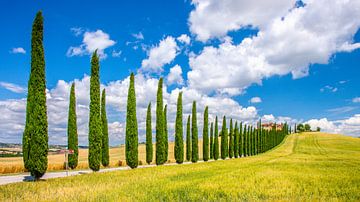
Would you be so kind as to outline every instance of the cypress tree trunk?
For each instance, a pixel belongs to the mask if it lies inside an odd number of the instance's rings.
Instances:
[[[23,151],[24,167],[30,171],[31,175],[37,179],[43,176],[47,169],[48,139],[48,125],[47,118],[46,93],[45,64],[43,41],[43,17],[41,12],[38,12],[33,22],[31,44],[31,68],[30,77],[28,83],[28,92],[26,112],[26,122],[23,137]]]
[[[250,138],[249,137],[250,143],[250,149],[249,147],[250,151],[251,152],[249,152],[252,157],[253,153],[253,128],[254,127],[250,126],[250,131],[249,129],[250,134],[249,132]]]
[[[175,158],[176,162],[180,164],[183,163],[184,159],[184,152],[183,133],[183,123],[182,118],[183,120],[182,111],[182,92],[180,92],[178,96],[177,105],[177,109],[175,129],[175,143],[174,150]]]
[[[198,161],[199,156],[198,151],[198,135],[197,120],[196,107],[196,103],[197,102],[193,101],[192,114],[192,125],[191,129],[192,135],[192,157],[191,161],[194,163]]]
[[[234,137],[234,157],[237,158],[238,158],[238,137],[239,133],[238,128],[238,124],[236,120],[235,124],[234,133],[233,131]]]
[[[151,117],[151,101],[148,105],[147,111],[146,122],[146,162],[149,164],[151,164],[153,156],[153,151],[152,138],[152,134]]]
[[[101,112],[102,130],[102,158],[101,156],[102,165],[106,167],[107,166],[109,165],[109,147],[108,128],[108,124],[106,110],[106,95],[105,90],[104,88],[102,92],[101,103]]]
[[[126,146],[125,150],[126,154],[126,162],[128,166],[132,168],[136,168],[138,165],[138,127],[136,113],[136,102],[134,74],[132,73],[131,72],[130,79],[130,83],[128,93],[127,107],[126,124]]]
[[[161,165],[165,163],[165,136],[164,126],[163,97],[162,89],[163,85],[163,78],[160,78],[159,81],[158,86],[157,97],[156,116],[156,163],[157,165]]]
[[[89,166],[93,171],[97,171],[100,169],[102,137],[102,132],[100,110],[100,92],[99,69],[99,59],[96,51],[92,55],[91,63],[91,67],[90,90],[90,102],[89,125],[89,152],[88,156]]]
[[[232,158],[234,155],[234,144],[233,137],[234,133],[233,132],[233,123],[231,118],[230,123],[229,138],[229,158]]]
[[[208,161],[209,157],[209,137],[208,130],[209,132],[208,123],[208,106],[206,106],[204,112],[203,130],[203,159],[204,161]]]
[[[189,114],[187,121],[186,136],[186,160],[189,161],[191,160],[191,139],[190,135],[191,137],[190,128],[190,116]]]
[[[226,118],[227,117],[223,116],[223,122],[221,134],[221,157],[222,159],[226,159],[226,158],[228,154],[228,148],[227,133],[226,122]]]
[[[211,159],[215,158],[212,156],[214,156],[213,152],[214,154],[214,144],[213,129],[213,122],[211,122],[210,131],[210,159]]]
[[[71,169],[73,169],[77,167],[78,163],[78,140],[77,127],[76,106],[75,87],[75,83],[72,83],[70,94],[69,108],[68,117],[68,127],[67,131],[68,135],[68,149],[69,149],[73,150],[73,154],[69,154],[68,159],[68,164]]]
[[[219,135],[218,130],[218,120],[217,115],[215,119],[215,124],[214,139],[214,149],[213,147],[214,153],[214,160],[217,160],[219,157],[219,140],[218,133]]]
[[[164,163],[168,161],[168,135],[167,120],[167,105],[165,105],[164,110],[164,138],[165,150],[164,159],[165,159]]]

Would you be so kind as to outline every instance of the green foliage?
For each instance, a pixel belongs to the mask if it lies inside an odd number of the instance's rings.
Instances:
[[[235,124],[234,133],[233,131],[234,137],[234,147],[233,145],[234,151],[233,149],[234,153],[234,157],[237,158],[238,158],[238,152],[239,154],[238,150],[239,146],[238,148],[239,140],[238,142],[239,134],[238,124],[236,120]]]
[[[167,120],[167,105],[165,105],[163,114],[164,120],[164,136],[165,152],[164,157],[165,159],[165,163],[168,159],[168,135]]]
[[[71,169],[73,169],[77,167],[78,163],[78,140],[77,127],[76,106],[75,85],[75,83],[72,83],[70,94],[69,108],[68,115],[68,126],[67,130],[68,136],[68,149],[74,150],[73,154],[69,154],[68,159],[68,164]]]
[[[98,171],[100,168],[101,159],[102,131],[102,126],[100,112],[100,92],[99,69],[99,58],[96,51],[92,55],[91,63],[91,67],[90,90],[90,102],[89,125],[89,152],[88,156],[89,166],[93,171]]]
[[[228,156],[228,142],[227,138],[228,134],[226,126],[226,118],[227,117],[223,116],[223,122],[221,134],[221,157],[222,159],[226,159]]]
[[[191,132],[190,123],[190,116],[189,114],[187,121],[186,136],[186,160],[189,161],[191,160],[191,134],[190,130]]]
[[[177,105],[177,110],[175,124],[175,142],[174,151],[175,159],[177,163],[183,163],[184,159],[184,152],[183,133],[183,126],[182,103],[182,92],[180,92],[178,96]]]
[[[197,162],[199,157],[198,150],[198,131],[197,124],[196,107],[196,103],[197,102],[193,101],[192,112],[192,122],[191,126],[192,140],[192,156],[191,160],[193,163]]]
[[[158,86],[157,97],[156,116],[156,163],[157,165],[161,165],[165,163],[166,161],[165,154],[166,156],[165,145],[165,132],[164,128],[165,128],[164,120],[163,101],[163,95],[162,91],[163,85],[163,78],[160,78],[159,81]]]
[[[102,152],[101,150],[102,155],[101,159],[103,167],[104,165],[105,167],[109,165],[109,145],[108,128],[108,124],[106,110],[106,93],[104,88],[102,92],[101,103],[101,112],[102,130]]]
[[[320,126],[319,128],[318,126],[316,129],[317,132],[320,132],[321,130]]]
[[[311,131],[311,128],[309,124],[305,124],[304,127],[305,131],[308,131],[306,132]]]
[[[210,131],[210,159],[213,159],[214,157],[214,141],[213,128],[214,130],[213,126],[213,122],[211,122]]]
[[[152,132],[151,115],[151,101],[148,105],[147,111],[146,122],[146,161],[149,165],[152,161],[153,157],[153,153],[152,136]]]
[[[243,124],[241,121],[239,128],[239,157],[242,157],[244,154],[243,148],[244,148],[243,142],[244,144],[243,135]]]
[[[29,170],[32,176],[33,176],[37,179],[44,175],[47,169],[48,139],[48,128],[47,115],[46,96],[45,63],[43,41],[43,17],[41,11],[37,13],[32,25],[31,52],[31,66],[30,77],[28,83],[28,92],[26,112],[26,122],[23,137],[23,146],[24,164],[25,168]]]
[[[126,144],[125,148],[126,160],[127,165],[132,168],[136,168],[138,165],[138,127],[136,113],[136,99],[134,83],[135,83],[134,79],[134,75],[135,74],[131,73],[130,78],[130,83],[128,93],[127,107],[126,124],[126,141],[125,139]]]
[[[301,124],[298,124],[296,128],[298,132],[304,132],[305,130],[304,125],[300,123]]]
[[[214,156],[214,160],[217,160],[219,157],[219,142],[218,138],[219,140],[218,134],[219,136],[218,129],[218,117],[216,116],[215,120],[215,124],[214,139],[214,150],[213,148]]]
[[[234,142],[233,138],[234,134],[233,127],[233,123],[232,119],[230,119],[230,123],[229,138],[229,158],[232,158],[234,155]]]
[[[204,112],[203,129],[203,159],[204,161],[208,161],[209,157],[209,137],[208,130],[209,132],[208,121],[208,106],[206,106]]]

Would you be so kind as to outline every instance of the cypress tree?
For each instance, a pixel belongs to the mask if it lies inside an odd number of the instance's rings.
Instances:
[[[204,161],[208,161],[209,157],[209,141],[208,130],[209,132],[208,123],[208,106],[206,106],[204,112],[203,130],[203,159]]]
[[[242,157],[243,155],[243,134],[242,127],[242,123],[241,121],[239,128],[239,157]]]
[[[29,170],[32,176],[37,179],[43,176],[47,169],[48,139],[48,126],[47,117],[46,94],[45,63],[43,41],[43,17],[41,11],[39,11],[34,19],[32,27],[31,50],[31,69],[28,84],[28,91],[26,111],[26,122],[23,137],[23,159],[25,168]]]
[[[196,103],[197,102],[193,101],[192,114],[192,124],[191,128],[192,136],[192,157],[191,161],[194,163],[198,161],[199,156],[198,151],[198,133],[196,111]]]
[[[71,169],[73,169],[77,167],[78,163],[78,138],[77,129],[76,106],[75,87],[75,83],[72,83],[70,94],[69,108],[68,117],[68,126],[67,130],[68,136],[68,148],[69,150],[73,150],[73,154],[68,155],[68,164]]]
[[[163,78],[160,78],[159,81],[158,86],[157,97],[156,116],[156,163],[157,165],[161,165],[165,163],[166,159],[165,158],[165,144],[164,123],[163,104],[163,95],[162,91],[163,83]]]
[[[165,152],[164,156],[165,162],[168,160],[168,135],[167,120],[167,105],[165,105],[164,110],[164,136]]]
[[[233,131],[234,137],[234,157],[237,158],[238,158],[238,137],[239,135],[238,124],[236,120],[235,124],[234,133]]]
[[[190,135],[191,137],[190,128],[190,116],[189,114],[187,121],[186,136],[186,160],[189,161],[191,160],[191,139]]]
[[[249,132],[250,138],[249,137],[250,143],[250,148],[249,146],[250,151],[249,152],[252,157],[253,153],[253,133],[254,135],[253,131],[253,127],[251,124]]]
[[[221,158],[225,160],[228,155],[228,145],[227,136],[228,134],[226,126],[226,118],[227,117],[223,116],[223,122],[221,134]]]
[[[91,67],[90,90],[90,102],[89,125],[89,152],[88,156],[89,166],[93,171],[97,171],[100,169],[101,157],[101,150],[102,132],[100,110],[100,92],[99,69],[99,59],[96,51],[92,55],[91,63]]]
[[[151,164],[153,157],[153,153],[152,136],[152,132],[151,115],[151,102],[149,102],[147,110],[146,123],[146,162],[149,164]]]
[[[244,157],[248,156],[247,149],[248,145],[247,142],[248,144],[247,132],[247,128],[246,124],[244,124],[243,133],[243,151]]]
[[[213,157],[214,155],[214,160],[217,160],[219,157],[219,140],[218,133],[219,135],[218,130],[218,120],[217,115],[215,119],[215,124],[214,139],[214,146],[213,150],[214,154]]]
[[[229,138],[229,158],[232,158],[234,155],[234,146],[233,135],[234,137],[233,125],[232,118],[230,119],[230,123]]]
[[[213,159],[214,157],[214,153],[213,155],[214,151],[214,143],[213,128],[213,122],[211,122],[210,131],[210,159]]]
[[[183,163],[184,159],[184,152],[183,133],[183,127],[182,104],[182,92],[180,92],[178,96],[177,105],[176,123],[175,128],[175,142],[174,151],[175,159],[177,163]]]
[[[128,166],[132,168],[136,168],[138,165],[138,127],[136,113],[136,102],[134,74],[132,73],[131,72],[130,79],[130,83],[128,93],[127,107],[126,122],[126,146],[125,150],[126,154],[126,162]]]
[[[102,92],[101,103],[101,112],[102,130],[102,152],[101,150],[102,156],[101,158],[102,164],[105,167],[109,165],[109,148],[108,129],[108,124],[106,112],[106,95],[105,90],[104,88]]]

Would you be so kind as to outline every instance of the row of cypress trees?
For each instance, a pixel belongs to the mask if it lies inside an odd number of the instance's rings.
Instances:
[[[28,87],[26,114],[26,122],[23,137],[23,158],[25,168],[38,180],[47,170],[48,134],[46,95],[45,62],[43,43],[43,20],[42,13],[38,12],[33,23],[31,45],[31,69]],[[235,123],[234,129],[232,118],[230,122],[230,130],[226,125],[226,116],[223,117],[223,124],[220,135],[218,129],[218,117],[215,118],[215,124],[211,123],[209,141],[208,107],[206,106],[204,111],[203,142],[203,160],[214,159],[219,159],[219,134],[221,138],[221,159],[248,156],[267,151],[280,143],[290,130],[286,123],[280,131],[275,128],[268,130],[263,129],[260,122],[257,128],[247,125]],[[106,94],[104,88],[100,99],[100,91],[99,58],[96,50],[91,58],[90,101],[89,126],[89,150],[88,159],[90,168],[95,171],[99,171],[101,163],[104,167],[109,165],[109,149],[106,107]],[[174,154],[177,163],[183,163],[185,152],[187,161],[197,162],[199,158],[197,118],[196,102],[193,100],[192,115],[187,117],[186,132],[186,152],[184,148],[182,114],[182,92],[178,96],[175,131],[175,143]],[[128,94],[126,120],[126,164],[135,169],[138,165],[138,130],[136,109],[135,76],[131,73]],[[159,79],[156,106],[156,164],[161,165],[168,161],[168,146],[167,105],[163,106],[163,78]],[[75,152],[69,155],[69,166],[75,169],[78,163],[78,141],[76,117],[75,83],[71,85],[68,120],[68,148]],[[149,103],[146,120],[146,162],[150,164],[153,159],[153,152],[151,124],[151,103]]]
[[[208,114],[209,109],[207,105],[204,110],[203,129],[203,160],[206,161],[213,159],[217,160],[220,154],[222,159],[255,155],[267,151],[280,143],[289,132],[288,124],[284,124],[280,130],[276,129],[276,125],[270,130],[265,130],[261,125],[261,121],[258,122],[257,127],[236,122],[233,125],[233,120],[230,119],[229,129],[227,128],[225,115],[223,118],[222,127],[220,134],[218,130],[218,117],[215,118],[215,123],[210,123],[210,140],[209,137],[209,119]],[[177,101],[177,110],[175,124],[175,138],[174,155],[176,162],[180,164],[184,162],[184,157],[188,161],[195,163],[199,160],[198,136],[197,118],[196,101],[192,102],[192,115],[187,117],[186,130],[186,145],[184,145],[183,132],[182,92],[180,92]],[[162,165],[168,160],[168,145],[167,122],[166,114],[167,106],[163,109],[162,87],[164,78],[160,78],[158,85],[156,113],[156,165]],[[151,112],[151,103],[149,103],[147,112],[146,123],[146,161],[149,165],[152,161],[153,148],[152,141]],[[219,135],[221,138],[221,144],[219,148]],[[185,146],[186,151],[183,150]]]

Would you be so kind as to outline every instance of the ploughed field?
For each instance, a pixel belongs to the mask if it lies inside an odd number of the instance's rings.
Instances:
[[[24,182],[0,186],[0,201],[14,200],[39,201],[71,201],[75,200],[88,201],[108,200],[113,201],[149,201],[153,200],[180,201],[198,201],[205,200],[224,201],[247,200],[271,200],[276,201],[280,200],[313,201],[321,200],[360,201],[360,139],[339,135],[320,133],[291,134],[279,146],[268,152],[256,156],[227,160],[171,166],[160,166],[148,168],[102,173],[98,173],[34,182]]]

